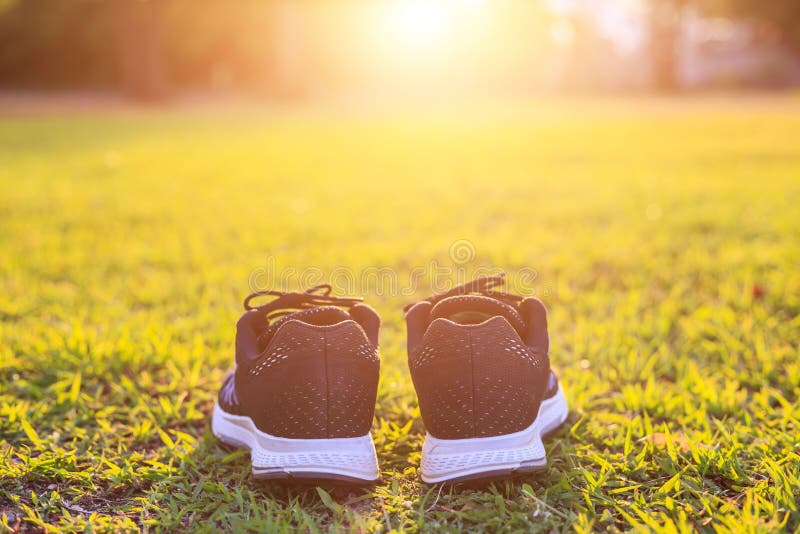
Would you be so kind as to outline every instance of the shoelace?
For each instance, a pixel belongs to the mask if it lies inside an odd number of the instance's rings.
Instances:
[[[331,296],[332,286],[328,284],[320,284],[309,289],[304,292],[284,292],[273,290],[253,292],[244,301],[243,305],[246,310],[258,310],[265,313],[269,323],[278,318],[303,310],[327,305],[340,306],[349,308],[363,301],[361,297],[341,297]],[[266,296],[278,297],[273,300],[260,306],[250,305],[253,299]]]
[[[525,297],[521,296],[499,291],[495,291],[494,288],[505,284],[505,273],[500,273],[496,275],[477,278],[471,281],[456,287],[448,291],[434,295],[423,300],[429,302],[433,305],[444,299],[454,296],[463,295],[476,294],[490,297],[514,306],[518,305]],[[406,312],[417,303],[409,303],[404,308],[404,312]]]

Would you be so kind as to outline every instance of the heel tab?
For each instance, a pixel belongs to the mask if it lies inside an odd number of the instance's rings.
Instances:
[[[373,347],[377,349],[379,345],[379,334],[381,323],[380,316],[373,308],[366,304],[360,303],[350,308],[349,313],[352,318],[362,327],[366,335]]]
[[[526,344],[536,351],[545,354],[549,354],[549,340],[547,314],[547,309],[542,301],[534,297],[526,297],[520,305],[520,310],[527,326],[524,333],[524,340]]]

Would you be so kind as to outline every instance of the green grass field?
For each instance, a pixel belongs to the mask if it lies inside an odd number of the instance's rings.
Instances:
[[[0,513],[33,530],[206,529],[278,531],[372,530],[597,530],[800,531],[800,98],[767,98],[609,101],[547,101],[507,107],[400,113],[283,110],[151,111],[0,119]],[[233,328],[250,285],[270,266],[299,273],[310,266],[322,273],[392,268],[402,286],[416,267],[451,266],[450,245],[465,238],[474,245],[475,259],[461,268],[501,267],[510,275],[530,267],[539,273],[527,291],[539,295],[550,308],[551,357],[572,405],[567,425],[548,442],[549,468],[538,475],[479,488],[425,486],[416,474],[424,432],[407,368],[402,306],[415,298],[366,287],[362,294],[383,315],[381,384],[373,429],[384,483],[368,490],[296,488],[250,481],[248,457],[219,447],[207,424],[218,386],[232,360]],[[416,296],[428,296],[431,279],[422,279]]]

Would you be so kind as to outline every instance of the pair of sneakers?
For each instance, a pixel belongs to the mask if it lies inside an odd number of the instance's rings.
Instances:
[[[358,298],[333,297],[330,285],[319,285],[303,293],[270,291],[253,293],[243,302],[246,311],[236,325],[235,370],[224,379],[212,417],[212,433],[228,445],[247,447],[251,452],[252,474],[259,478],[366,484],[378,482],[380,475],[371,433],[381,363],[378,354],[380,316]],[[542,438],[564,422],[568,414],[567,402],[555,374],[550,370],[546,309],[540,300],[498,291],[503,275],[480,278],[406,307],[408,363],[427,433],[422,452],[421,479],[428,484],[510,476],[545,468],[546,460]],[[254,306],[253,300],[273,296],[270,302]]]

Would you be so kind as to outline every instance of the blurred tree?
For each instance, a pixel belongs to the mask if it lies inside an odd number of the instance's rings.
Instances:
[[[275,0],[238,0],[231,2],[207,0],[0,0],[0,88],[61,88],[120,89],[137,98],[160,98],[173,86],[223,89],[233,86],[259,87],[269,85],[272,66],[271,50],[275,47],[270,41],[276,23],[271,12]]]
[[[164,0],[116,0],[120,60],[119,61],[121,84],[126,94],[137,99],[160,99],[166,95],[166,81],[164,63],[163,30],[164,20]]]
[[[117,77],[116,33],[111,23],[114,3],[101,0],[75,0],[54,2],[50,0],[0,0],[0,85],[8,87],[61,87],[79,85],[90,87],[106,87],[115,85]]]
[[[650,49],[653,86],[656,90],[671,91],[677,87],[676,59],[677,45],[681,27],[681,17],[685,8],[694,7],[711,16],[743,18],[767,23],[775,28],[786,45],[800,51],[800,0],[650,0]]]
[[[714,9],[721,13],[739,17],[746,17],[763,21],[772,24],[780,31],[780,35],[784,43],[800,51],[800,0],[703,0],[708,4],[707,8]]]
[[[653,87],[657,90],[664,91],[673,91],[677,86],[676,55],[681,22],[681,12],[691,0],[652,0],[650,8],[649,26],[650,38],[650,51]]]
[[[272,74],[274,67],[274,48],[273,37],[278,23],[274,14],[276,2],[272,0],[237,0],[233,2],[221,2],[217,0],[164,0],[166,4],[164,16],[164,23],[168,40],[165,44],[166,62],[169,68],[170,80],[177,85],[216,90],[239,88],[263,91],[273,83]]]
[[[330,0],[326,2],[291,0],[71,0],[0,0],[0,87],[33,88],[121,88],[134,97],[158,98],[170,87],[224,90],[239,89],[285,95],[320,87],[330,88],[348,76],[351,84],[358,85],[382,72],[394,69],[396,65],[379,63],[380,44],[368,47],[360,40],[371,34],[358,26],[372,24],[365,0]],[[541,83],[532,73],[544,73],[543,59],[547,59],[547,1],[497,0],[490,22],[503,31],[465,42],[462,56],[451,63],[470,83],[509,87]],[[676,46],[680,33],[681,13],[688,7],[700,8],[711,16],[744,17],[761,21],[780,32],[785,43],[800,48],[800,0],[649,0],[650,52],[654,86],[663,90],[676,88]],[[570,78],[575,85],[591,85],[596,77],[609,76],[602,60],[608,49],[585,28],[575,32]],[[324,13],[328,8],[340,14]]]

